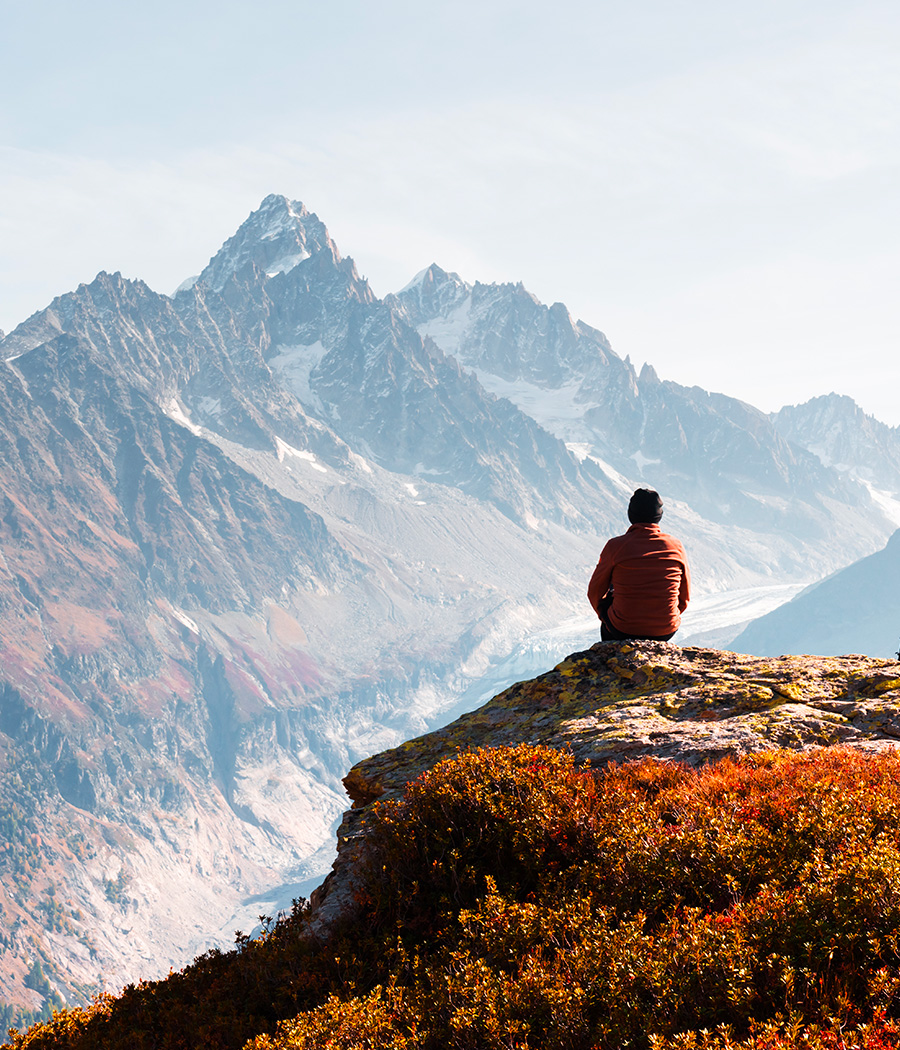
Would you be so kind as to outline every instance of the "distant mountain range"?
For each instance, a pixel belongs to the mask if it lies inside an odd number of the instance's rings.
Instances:
[[[738,651],[764,656],[788,653],[826,655],[856,653],[885,658],[895,657],[900,647],[900,532],[894,532],[886,547],[815,583],[788,602],[750,624],[730,645]],[[785,407],[773,417],[776,427],[788,438],[817,455],[822,462],[863,483],[898,526],[900,521],[895,500],[900,496],[900,428],[891,428],[864,413],[849,397],[833,394],[814,399],[802,405]]]
[[[863,482],[883,505],[885,493],[895,498],[900,497],[900,427],[890,427],[863,412],[849,396],[833,394],[817,397],[802,405],[784,407],[772,417],[776,427],[786,438],[816,455],[824,464]],[[895,507],[888,507],[889,515],[900,526],[900,518]]]
[[[805,654],[826,655],[855,653],[889,658],[897,656],[900,643],[900,531],[897,530],[883,549],[812,585],[790,601],[751,623],[734,641],[731,647],[738,651],[758,655]]]
[[[511,401],[562,440],[580,458],[601,463],[607,476],[626,489],[636,480],[652,484],[672,500],[670,517],[702,556],[696,559],[715,586],[733,582],[738,564],[750,578],[794,578],[820,566],[847,562],[836,546],[848,536],[865,547],[871,523],[884,530],[883,507],[874,504],[861,479],[826,461],[804,441],[783,433],[784,419],[768,416],[734,398],[661,380],[648,364],[638,374],[628,360],[616,357],[602,333],[570,317],[562,303],[546,308],[520,285],[470,285],[432,265],[395,297],[416,329],[473,371],[485,388]],[[712,551],[704,549],[704,538],[711,540]]]
[[[0,999],[38,1009],[49,1000],[39,970],[59,995],[78,998],[97,986],[160,972],[231,934],[234,925],[319,871],[344,800],[339,780],[353,762],[440,722],[457,700],[530,634],[585,612],[584,585],[604,538],[623,529],[626,498],[637,483],[653,484],[667,499],[666,525],[687,543],[699,587],[713,590],[776,581],[810,582],[880,548],[890,534],[897,456],[890,430],[872,422],[846,423],[846,444],[826,452],[815,418],[764,414],[735,399],[669,382],[616,356],[603,334],[515,285],[471,285],[433,265],[397,294],[379,300],[304,205],[274,194],[266,199],[200,273],[171,296],[108,273],[56,299],[0,341],[0,643],[0,823],[6,836],[0,859]],[[882,441],[878,467],[861,469]]]

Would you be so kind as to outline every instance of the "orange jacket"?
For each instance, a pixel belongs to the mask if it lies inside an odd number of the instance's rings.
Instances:
[[[690,575],[684,548],[676,538],[662,532],[658,524],[639,523],[631,525],[624,535],[612,538],[604,546],[588,587],[588,598],[593,609],[597,611],[599,601],[612,589],[613,600],[606,614],[610,624],[621,632],[663,637],[676,631],[690,598]]]

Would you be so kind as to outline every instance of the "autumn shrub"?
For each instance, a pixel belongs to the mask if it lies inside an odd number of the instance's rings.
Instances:
[[[893,1008],[900,979],[899,761],[892,755],[870,757],[851,751],[777,752],[718,763],[699,771],[650,760],[593,773],[578,767],[563,753],[524,747],[468,753],[437,766],[408,789],[404,799],[379,806],[372,819],[366,906],[372,921],[385,931],[393,929],[408,954],[402,959],[394,952],[391,1025],[398,1046],[571,1048],[648,1046],[652,1036],[705,1046],[703,1030],[732,1031],[707,1047],[748,1046],[838,1046],[845,1034],[856,1031],[860,1046],[894,1045],[896,1031],[884,1012]],[[295,1027],[265,1044],[285,1050],[319,1045]],[[315,1012],[302,1023],[319,1023]]]
[[[159,981],[142,981],[126,987],[118,997],[104,996],[87,1007],[60,1010],[46,1023],[33,1026],[26,1032],[14,1035],[0,1050],[197,1050],[237,1050],[255,1035],[275,1027],[276,1021],[323,1002],[336,988],[345,988],[331,950],[323,951],[321,945],[304,936],[307,907],[302,903],[284,920],[267,929],[257,940],[238,934],[234,951],[212,950],[197,958],[190,966]]]
[[[900,757],[841,749],[802,753],[781,751],[719,762],[698,770],[653,759],[591,772],[560,751],[526,745],[465,753],[441,763],[410,785],[401,799],[376,804],[367,816],[367,852],[361,875],[360,918],[323,944],[304,935],[306,912],[302,907],[256,942],[243,938],[232,953],[210,953],[168,980],[140,985],[96,1007],[94,1016],[70,1012],[11,1041],[16,1050],[150,1048],[396,1050],[511,1050],[611,1050],[625,1046],[661,1050],[780,1050],[786,1048],[879,1050],[900,1045],[896,1018],[900,1001]]]

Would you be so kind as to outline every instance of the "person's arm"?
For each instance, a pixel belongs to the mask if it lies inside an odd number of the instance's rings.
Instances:
[[[597,612],[599,602],[607,593],[611,585],[612,579],[613,560],[610,541],[606,544],[601,553],[600,558],[595,568],[588,586],[587,595],[592,609]]]
[[[690,572],[686,558],[684,558],[682,564],[683,571],[679,591],[679,598],[678,603],[679,613],[683,613],[687,608],[690,598]]]

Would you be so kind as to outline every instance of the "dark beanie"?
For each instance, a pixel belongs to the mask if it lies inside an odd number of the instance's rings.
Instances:
[[[662,517],[663,505],[658,493],[654,490],[645,488],[638,488],[632,495],[628,508],[628,518],[631,523],[658,523]]]

